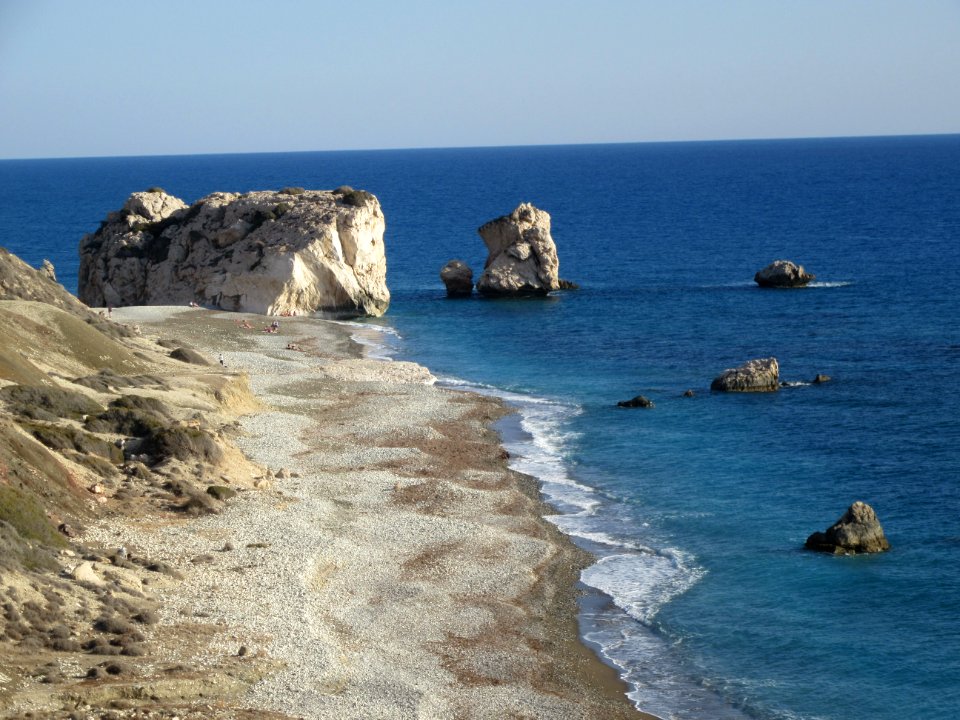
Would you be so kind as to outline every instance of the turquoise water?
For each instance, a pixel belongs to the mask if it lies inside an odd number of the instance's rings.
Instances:
[[[133,190],[158,185],[190,201],[212,191],[351,184],[379,195],[387,218],[388,278],[394,300],[387,317],[371,323],[391,329],[395,354],[425,363],[448,382],[508,395],[522,412],[503,428],[519,468],[537,475],[558,512],[554,521],[599,557],[582,579],[606,594],[587,598],[581,625],[584,636],[624,671],[639,707],[676,718],[953,718],[960,715],[960,437],[957,412],[960,374],[960,136],[927,137],[0,162],[0,236],[4,245],[34,264],[49,256],[67,288],[76,289],[76,243]],[[582,289],[536,301],[445,300],[437,271],[456,256],[480,268],[486,254],[475,228],[525,200],[551,212],[563,275]],[[802,552],[804,537],[829,525],[857,498],[875,507],[894,549],[878,557],[834,558]],[[723,368],[769,354],[778,357],[783,378],[800,383],[774,395],[711,395],[708,384]],[[762,291],[750,281],[756,269],[781,256],[801,263],[818,276],[814,286],[800,291]],[[618,409],[615,402],[643,393],[657,402],[650,411]],[[835,378],[824,386],[806,384],[819,372]]]

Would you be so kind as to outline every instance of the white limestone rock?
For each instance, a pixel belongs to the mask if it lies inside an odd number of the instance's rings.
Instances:
[[[489,221],[478,230],[488,250],[488,256],[484,270],[477,282],[476,288],[481,294],[489,296],[509,296],[544,295],[561,287],[558,275],[559,265],[556,247],[551,235],[549,214],[528,203],[520,204],[511,214]]]
[[[80,245],[79,298],[90,306],[116,306],[196,303],[228,310],[266,314],[306,314],[321,310],[379,317],[389,306],[384,245],[385,220],[376,196],[346,187],[333,191],[307,191],[293,188],[278,192],[213,193],[190,206],[160,190],[132,194],[119,212],[111,213],[98,231],[83,238]]]

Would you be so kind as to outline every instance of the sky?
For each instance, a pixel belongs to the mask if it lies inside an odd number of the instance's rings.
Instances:
[[[170,0],[150,2],[119,0],[0,0],[0,158],[138,155],[622,142],[951,133],[960,132],[960,0],[477,0],[473,2],[418,0]]]

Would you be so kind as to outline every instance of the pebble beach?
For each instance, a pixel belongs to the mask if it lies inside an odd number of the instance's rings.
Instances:
[[[412,363],[370,359],[351,337],[352,327],[315,319],[282,318],[279,333],[262,333],[263,318],[185,308],[126,308],[113,311],[117,321],[138,325],[145,336],[173,336],[224,364],[210,371],[244,374],[262,407],[241,417],[238,447],[271,478],[237,494],[219,514],[166,523],[149,519],[103,523],[89,530],[90,539],[133,547],[176,568],[181,578],[159,585],[163,625],[202,624],[204,641],[168,650],[163,662],[175,662],[179,653],[210,660],[236,656],[264,666],[263,678],[238,691],[237,705],[302,718],[642,718],[625,696],[625,685],[578,639],[576,582],[589,558],[542,517],[550,510],[539,501],[535,480],[511,470],[492,423],[510,411],[498,400],[437,386],[428,369]]]

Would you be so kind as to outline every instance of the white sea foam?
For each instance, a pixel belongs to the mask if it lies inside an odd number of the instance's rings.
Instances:
[[[584,583],[600,590],[612,598],[615,604],[636,620],[649,627],[663,605],[692,587],[706,573],[703,569],[696,566],[689,555],[675,549],[628,553],[606,556],[581,572],[581,579]]]
[[[853,281],[815,281],[810,283],[807,287],[812,288],[832,288],[845,287],[854,284]]]
[[[673,718],[672,709],[685,707],[716,710],[715,718],[743,718],[740,714],[718,706],[717,699],[703,692],[673,663],[669,639],[658,633],[653,621],[663,605],[692,587],[705,573],[690,555],[676,549],[657,550],[643,544],[634,536],[644,525],[614,523],[607,512],[602,494],[572,477],[566,459],[579,434],[570,430],[570,420],[582,412],[580,406],[448,377],[440,377],[441,384],[502,398],[516,409],[518,432],[504,432],[503,443],[511,457],[510,468],[537,478],[546,501],[560,512],[546,518],[567,535],[585,541],[601,558],[580,573],[582,582],[609,597],[622,613],[605,610],[582,616],[585,640],[594,645],[603,656],[620,669],[624,680],[632,687],[628,696],[639,708]],[[655,662],[660,669],[651,671],[650,662]]]
[[[363,347],[365,357],[372,359],[387,361],[392,361],[397,353],[397,344],[402,338],[398,332],[392,327],[340,320],[333,320],[334,323],[351,328],[351,339]]]

